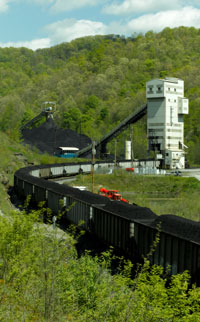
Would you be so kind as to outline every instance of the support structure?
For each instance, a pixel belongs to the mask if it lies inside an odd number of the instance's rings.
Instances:
[[[184,121],[183,116],[189,112],[188,101],[184,96],[184,81],[176,78],[167,78],[163,79],[155,79],[147,82],[146,86],[147,108],[147,124],[148,146],[148,152],[153,151],[156,156],[163,160],[163,164],[166,168],[177,169],[181,169],[185,168],[185,150],[186,146],[184,144]]]

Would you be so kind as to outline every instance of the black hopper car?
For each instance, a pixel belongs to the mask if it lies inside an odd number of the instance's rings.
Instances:
[[[21,198],[25,198],[30,195],[33,202],[37,204],[41,201],[46,201],[46,206],[53,210],[54,214],[64,210],[63,220],[67,220],[77,225],[82,221],[84,229],[95,234],[99,238],[105,242],[119,249],[135,260],[147,255],[149,252],[159,228],[160,234],[160,240],[155,250],[150,259],[152,264],[162,265],[164,268],[171,267],[171,273],[176,274],[188,270],[192,277],[193,282],[200,283],[200,223],[196,222],[172,215],[166,215],[158,216],[147,208],[116,201],[111,201],[107,198],[87,191],[82,191],[65,185],[61,185],[46,179],[57,177],[72,175],[79,173],[89,173],[91,170],[91,163],[85,162],[83,163],[69,164],[61,164],[37,166],[24,168],[17,171],[14,176],[14,188],[17,195]],[[112,166],[112,162],[99,162],[96,167],[104,167]],[[125,167],[130,166],[125,162],[119,165]]]

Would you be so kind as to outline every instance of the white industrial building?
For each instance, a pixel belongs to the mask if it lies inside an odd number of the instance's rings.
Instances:
[[[183,118],[184,114],[188,114],[188,100],[184,96],[184,81],[176,78],[167,78],[163,79],[155,79],[146,83],[147,111],[147,124],[148,146],[148,151],[154,151],[155,155],[162,160],[163,164],[166,168],[177,169],[181,169],[185,168],[185,148],[187,148],[184,144],[184,120]]]

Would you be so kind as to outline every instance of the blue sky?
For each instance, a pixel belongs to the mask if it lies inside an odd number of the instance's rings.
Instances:
[[[193,26],[200,29],[200,0],[102,0],[0,0],[0,47],[19,47],[23,46],[35,50],[39,48],[43,48],[50,47],[63,42],[68,42],[76,38],[91,35],[117,34],[129,36],[135,33],[144,33],[149,30],[160,31],[166,27]]]

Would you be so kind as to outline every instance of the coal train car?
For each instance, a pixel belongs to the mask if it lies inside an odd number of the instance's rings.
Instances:
[[[156,264],[161,265],[171,271],[171,274],[176,274],[188,269],[192,276],[192,280],[200,284],[200,223],[189,220],[172,215],[166,215],[158,216],[147,208],[111,200],[100,195],[70,187],[66,185],[61,185],[46,179],[50,178],[64,176],[80,173],[89,173],[91,170],[91,163],[85,161],[84,163],[47,165],[24,168],[17,171],[14,176],[14,188],[19,197],[25,199],[29,194],[33,203],[37,204],[42,200],[55,214],[62,213],[62,222],[69,221],[77,225],[81,222],[82,227],[88,231],[93,233],[105,242],[117,248],[125,253],[135,261],[139,261],[144,256],[148,256],[156,236],[159,232],[159,241],[154,252],[149,258],[152,264]],[[107,163],[103,162],[99,162],[95,166],[100,167],[107,166],[112,166],[112,162]],[[123,168],[127,167],[126,161]]]

